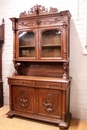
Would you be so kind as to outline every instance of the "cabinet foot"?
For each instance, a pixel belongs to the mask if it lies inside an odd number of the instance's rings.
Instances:
[[[14,115],[12,111],[10,111],[7,113],[6,114],[8,118],[12,118]]]
[[[60,127],[60,130],[68,130],[68,128],[71,118],[71,113],[69,113],[68,117],[65,122],[63,121],[62,120],[58,126]]]

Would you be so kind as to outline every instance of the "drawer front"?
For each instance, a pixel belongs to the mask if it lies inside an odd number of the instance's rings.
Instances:
[[[26,28],[24,29],[28,28],[32,28],[43,27],[50,26],[59,25],[63,24],[63,18],[61,16],[57,18],[56,17],[48,18],[50,19],[46,18],[41,18],[30,20],[32,19],[23,21],[18,21],[18,24],[16,26],[17,29],[22,29]]]
[[[43,81],[39,81],[29,80],[15,79],[8,79],[8,84],[11,85],[15,85],[24,86],[28,86],[37,88],[41,88],[54,89],[59,89],[63,90],[67,88],[68,84],[59,82],[55,82]]]
[[[8,79],[8,84],[10,85],[14,85],[27,86],[35,86],[35,82],[33,81],[25,80],[19,79],[21,80],[13,79]]]
[[[51,82],[41,82],[43,81],[39,82],[40,81],[36,82],[36,87],[48,88],[57,89],[62,89],[66,88],[66,84],[64,83]]]

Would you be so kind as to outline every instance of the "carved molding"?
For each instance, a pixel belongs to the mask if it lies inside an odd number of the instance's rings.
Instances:
[[[36,22],[34,21],[31,21],[27,22],[19,22],[19,25],[25,27],[26,26],[27,27],[31,26],[36,25]]]
[[[49,12],[47,8],[45,8],[45,6],[40,5],[36,5],[31,8],[30,9],[28,12],[24,11],[25,12],[20,13],[19,17],[21,18],[22,17],[27,17],[33,15],[37,15],[51,13],[57,13],[58,11],[58,9],[56,8],[50,7]]]
[[[49,25],[58,23],[58,22],[62,20],[58,18],[54,18],[56,19],[47,20],[49,19],[45,20],[42,20],[41,25]]]
[[[62,21],[61,17],[59,20],[59,18],[55,18],[53,19],[47,20],[49,19],[45,20],[47,19],[41,20],[31,21],[25,22],[27,21],[23,22],[19,22],[18,25],[23,27],[27,27],[35,25],[47,25],[56,24],[60,21]]]

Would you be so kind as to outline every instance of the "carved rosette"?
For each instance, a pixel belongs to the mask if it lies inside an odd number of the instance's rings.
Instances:
[[[28,17],[32,15],[37,15],[51,13],[57,13],[58,11],[58,9],[56,8],[50,7],[50,8],[49,12],[47,8],[45,8],[45,6],[40,5],[36,5],[31,8],[30,9],[28,12],[24,11],[25,12],[20,13],[19,17]]]

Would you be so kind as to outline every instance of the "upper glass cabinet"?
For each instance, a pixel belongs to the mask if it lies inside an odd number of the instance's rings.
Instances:
[[[55,59],[61,59],[62,55],[61,57],[62,52],[61,54],[62,43],[60,42],[62,42],[61,37],[62,33],[57,29],[54,29],[56,28],[50,30],[48,29],[44,30],[43,28],[43,30],[37,29],[36,32],[32,31],[22,31],[24,32],[19,31],[18,34],[18,41],[17,41],[19,46],[18,55],[19,60],[20,58],[24,59],[23,58],[30,60],[31,59],[41,60],[45,60],[50,59],[48,60]]]
[[[42,58],[48,58],[46,57],[50,58],[48,57],[52,58],[56,58],[61,57],[61,32],[59,30],[55,29],[51,30],[47,30],[42,32]]]
[[[70,35],[70,21],[71,15],[69,11],[68,10],[59,12],[58,11],[56,8],[52,8],[51,6],[50,10],[47,9],[40,5],[36,5],[27,12],[27,11],[20,13],[19,18],[15,18],[15,17],[9,19],[12,21],[13,39],[14,46],[13,47],[13,61],[25,61],[48,62],[54,62],[52,61],[59,62],[65,62],[66,60],[69,61],[69,57]]]

